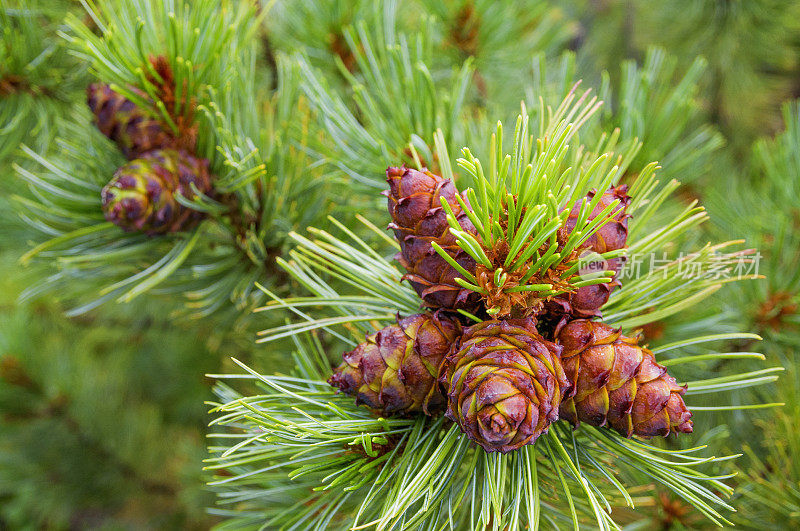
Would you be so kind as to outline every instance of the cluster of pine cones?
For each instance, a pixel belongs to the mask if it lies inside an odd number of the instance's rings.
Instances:
[[[388,168],[388,204],[393,230],[402,250],[396,258],[408,272],[405,276],[430,311],[406,317],[366,338],[365,342],[343,355],[343,361],[328,382],[381,414],[436,414],[444,410],[466,435],[489,452],[508,452],[534,442],[555,420],[564,419],[575,425],[582,421],[594,426],[609,426],[625,437],[647,437],[692,431],[691,414],[683,402],[684,387],[679,386],[647,348],[600,321],[600,309],[619,282],[586,286],[541,302],[530,312],[493,319],[485,313],[485,296],[457,285],[458,272],[431,247],[435,241],[454,261],[469,272],[476,272],[476,262],[455,243],[439,198],[446,199],[463,230],[477,233],[457,200],[455,184],[432,173],[403,168]],[[583,245],[587,250],[602,253],[626,247],[628,192],[624,185],[607,190],[590,216],[594,218],[615,199],[620,200],[620,210]],[[562,244],[574,228],[580,206],[576,204],[557,237]],[[458,309],[486,319],[469,327]],[[608,265],[618,272],[619,262]]]
[[[106,219],[127,231],[139,231],[152,235],[184,230],[199,220],[201,213],[181,205],[176,198],[177,193],[190,200],[195,197],[195,189],[204,194],[211,190],[212,182],[208,167],[208,160],[197,157],[183,146],[184,142],[177,138],[158,120],[151,117],[133,102],[104,84],[96,83],[87,87],[87,103],[95,118],[95,123],[101,132],[116,143],[129,161],[115,172],[112,179],[102,190],[102,207]],[[144,93],[137,91],[138,95],[147,98]]]

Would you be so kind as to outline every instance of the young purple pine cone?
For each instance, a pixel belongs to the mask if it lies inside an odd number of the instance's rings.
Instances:
[[[127,231],[141,231],[152,235],[182,230],[187,228],[200,217],[199,213],[178,203],[174,195],[178,193],[189,199],[194,198],[193,184],[201,193],[207,193],[211,188],[211,180],[208,170],[208,160],[196,158],[184,152],[168,149],[152,151],[118,168],[112,179],[102,190],[102,204],[105,218]]]
[[[560,295],[545,303],[544,310],[539,316],[552,321],[560,320],[557,330],[571,319],[601,317],[600,309],[608,300],[612,291],[621,285],[616,278],[611,282],[580,287],[573,292]],[[621,201],[616,208],[616,215],[592,235],[580,248],[600,254],[611,251],[625,248],[627,244],[629,214],[625,213],[631,199],[627,194],[628,186],[624,185],[608,188],[587,219],[592,220],[615,200]],[[562,245],[566,242],[576,225],[581,203],[577,202],[573,207],[565,223],[558,231],[558,241]],[[613,258],[604,265],[618,273],[622,264],[621,258]],[[586,195],[587,202],[594,198],[596,192],[592,191]]]
[[[594,426],[609,426],[625,437],[636,435],[641,437],[664,436],[677,432],[692,433],[691,415],[682,398],[685,388],[678,385],[665,368],[656,362],[652,352],[638,345],[636,339],[622,336],[619,330],[604,324],[587,320],[575,320],[563,327],[558,336],[558,342],[563,348],[560,359],[572,388],[561,404],[560,417],[576,425],[582,421]]]
[[[430,415],[444,406],[444,400],[436,381],[440,364],[449,350],[452,343],[460,333],[460,324],[437,312],[432,314],[418,314],[397,320],[397,324],[388,326],[369,336],[353,350],[343,355],[344,362],[335,370],[328,383],[345,393],[356,396],[357,403],[379,410],[385,415],[421,411]]]
[[[534,442],[558,417],[559,404],[568,386],[559,358],[560,346],[545,340],[537,331],[534,319],[486,320],[467,329],[459,340],[454,344],[441,369],[440,382],[447,391],[448,399],[447,417],[456,422],[466,435],[489,452],[508,452]]]
[[[174,140],[162,126],[161,122],[149,116],[131,101],[111,89],[107,84],[95,83],[87,86],[87,103],[90,109],[95,116],[95,122],[99,130],[118,145],[127,159],[134,159],[149,151],[173,146]]]
[[[475,261],[456,244],[456,239],[450,232],[445,211],[441,205],[440,197],[446,198],[463,230],[474,234],[476,230],[456,199],[457,191],[453,183],[426,170],[420,171],[405,168],[389,167],[387,171],[388,191],[383,193],[388,197],[388,209],[393,221],[389,226],[393,230],[402,250],[396,257],[408,273],[404,276],[423,300],[424,304],[430,308],[459,309],[476,312],[482,303],[479,294],[458,285],[454,279],[462,276],[433,249],[432,243],[437,243],[460,265],[468,271],[475,272]]]
[[[626,210],[630,203],[631,199],[627,193],[628,185],[623,184],[616,187],[609,188],[603,195],[588,217],[589,222],[594,219],[615,200],[621,201],[615,209],[616,214],[605,224],[586,240],[582,247],[592,250],[599,254],[623,248],[627,245],[628,227],[628,220],[630,216],[626,214]],[[575,228],[582,202],[577,202],[572,208],[566,221],[558,232],[558,240],[561,244],[565,243]],[[590,191],[586,197],[587,204],[595,197],[596,191]]]

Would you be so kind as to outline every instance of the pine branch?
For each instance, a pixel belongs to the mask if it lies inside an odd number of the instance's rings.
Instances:
[[[540,53],[549,57],[564,50],[568,40],[577,33],[577,24],[560,8],[542,0],[527,0],[504,4],[482,0],[471,0],[447,1],[437,0],[424,3],[425,11],[435,17],[434,31],[438,34],[437,46],[442,52],[440,63],[458,64],[468,59],[474,64],[470,97],[479,105],[493,108],[507,109],[517,104],[524,89],[524,77],[519,74],[529,66],[530,57]]]
[[[639,442],[625,439],[608,430],[581,426],[576,432],[559,423],[550,436],[519,454],[505,456],[486,454],[437,420],[424,417],[417,419],[377,419],[345,397],[334,393],[322,381],[304,378],[262,376],[247,369],[262,391],[257,395],[244,398],[222,384],[216,389],[222,402],[215,405],[216,425],[229,427],[211,436],[223,444],[210,447],[215,457],[208,459],[208,469],[225,472],[210,485],[220,489],[222,507],[230,503],[241,504],[236,511],[219,510],[220,514],[236,517],[228,525],[260,525],[344,528],[387,528],[402,521],[409,525],[428,526],[470,522],[471,527],[514,528],[535,514],[587,523],[592,520],[602,528],[617,528],[606,512],[612,505],[634,502],[621,482],[610,478],[640,473],[672,489],[715,522],[728,522],[720,511],[729,507],[716,492],[731,494],[725,482],[731,475],[703,474],[702,469],[731,459],[695,457],[703,447],[671,452]],[[562,496],[573,502],[565,514],[541,499]],[[312,354],[302,348],[296,355],[325,358],[322,351]],[[326,515],[320,520],[309,520],[321,511]],[[438,432],[442,438],[428,438]]]
[[[234,316],[264,299],[254,282],[280,283],[285,278],[275,264],[291,231],[324,218],[327,208],[325,199],[331,179],[307,154],[309,112],[299,93],[296,67],[279,57],[277,94],[267,99],[259,90],[256,73],[256,30],[260,20],[245,2],[226,9],[213,2],[175,5],[131,0],[118,6],[105,3],[91,4],[89,14],[100,30],[97,34],[74,15],[68,18],[75,34],[69,39],[77,54],[92,65],[92,71],[116,90],[166,125],[176,135],[182,148],[208,160],[214,188],[206,194],[196,189],[192,199],[177,194],[176,203],[205,218],[196,228],[158,237],[126,232],[103,220],[100,190],[123,163],[113,146],[99,136],[83,113],[75,115],[60,143],[61,155],[46,158],[29,149],[26,153],[39,169],[18,168],[19,175],[27,182],[32,192],[18,201],[23,218],[43,235],[22,260],[45,259],[56,265],[56,271],[47,280],[31,287],[26,296],[57,289],[62,297],[78,303],[71,313],[76,315],[110,301],[125,302],[148,292],[186,297],[188,313],[197,317],[226,312]],[[266,109],[266,114],[249,112],[256,107]],[[141,20],[134,13],[147,13]]]
[[[244,367],[261,391],[245,397],[225,386],[217,387],[221,401],[212,405],[222,444],[211,447],[210,469],[226,471],[212,484],[221,489],[220,502],[234,501],[244,505],[218,513],[231,517],[229,525],[319,528],[459,527],[509,529],[542,525],[590,525],[605,529],[618,528],[610,508],[635,503],[628,487],[639,482],[660,483],[717,525],[728,524],[731,473],[725,464],[738,456],[703,457],[704,445],[676,450],[621,437],[611,430],[581,424],[574,432],[560,422],[533,444],[504,455],[487,453],[441,417],[375,417],[348,397],[332,393],[323,383],[327,353],[323,342],[305,339],[306,332],[318,331],[352,345],[390,320],[394,312],[418,312],[412,293],[398,285],[400,273],[352,232],[340,226],[341,237],[312,229],[313,239],[297,236],[298,246],[283,265],[313,296],[284,299],[277,296],[264,310],[289,310],[294,320],[261,333],[264,341],[293,337],[299,366],[315,367],[296,376],[266,376]],[[476,235],[461,230],[451,204],[442,203],[458,245],[480,264],[497,240],[523,252],[525,242],[551,239],[576,198],[583,201],[575,231],[590,234],[608,220],[618,201],[591,222],[587,213],[596,205],[581,198],[592,188],[605,189],[621,177],[622,158],[595,153],[579,144],[578,131],[596,109],[595,100],[570,93],[564,103],[555,109],[539,106],[539,138],[527,134],[527,113],[518,119],[510,155],[503,154],[502,126],[491,136],[489,171],[465,148],[458,165],[472,178],[474,188],[466,191]],[[630,329],[687,309],[723,286],[736,265],[750,263],[750,251],[723,252],[737,241],[705,247],[649,273],[635,270],[607,307],[609,320]],[[708,364],[733,359],[729,353],[706,348],[709,342],[735,338],[753,338],[753,334],[695,335],[656,350],[675,366],[678,379],[687,374],[688,397],[699,402],[695,416],[730,410],[775,407],[775,403],[721,405],[717,398],[702,403],[702,397],[723,392],[735,397],[744,389],[774,382],[781,367],[715,374]],[[676,220],[648,233],[677,184],[658,185],[655,162],[639,172],[632,189],[629,250],[652,253],[696,230],[706,218],[704,211],[690,204]],[[439,132],[434,139],[444,178],[453,178],[445,141]],[[688,262],[719,272],[685,276]],[[386,452],[375,454],[374,446],[392,440]]]
[[[376,176],[382,174],[387,165],[402,160],[413,163],[415,150],[423,164],[435,167],[439,164],[432,150],[433,137],[418,137],[419,132],[443,129],[446,138],[451,139],[460,134],[458,123],[472,68],[469,60],[439,81],[430,67],[434,58],[434,51],[426,31],[418,32],[413,39],[398,31],[390,23],[392,12],[388,9],[383,13],[384,23],[369,27],[363,22],[345,29],[345,37],[358,69],[358,77],[343,68],[339,68],[353,94],[355,108],[324,81],[322,76],[309,65],[306,59],[298,57],[303,77],[303,87],[313,107],[320,114],[321,124],[331,141],[316,148],[319,153],[350,178],[368,187],[383,186]]]
[[[0,25],[3,29],[0,44],[0,162],[4,161],[24,142],[33,146],[40,152],[44,152],[56,133],[58,119],[68,113],[85,73],[84,68],[68,57],[66,47],[55,35],[66,5],[56,5],[49,8],[13,2],[0,9]]]
[[[708,64],[701,58],[696,58],[685,71],[679,71],[676,58],[661,48],[651,47],[647,51],[643,64],[639,66],[632,60],[623,61],[618,77],[607,71],[602,72],[602,83],[598,93],[605,104],[601,112],[600,128],[592,128],[591,122],[584,130],[584,141],[589,145],[607,141],[616,146],[615,151],[627,154],[623,171],[633,172],[655,160],[659,160],[664,180],[677,179],[684,182],[692,182],[702,175],[701,169],[706,168],[711,155],[723,146],[724,140],[721,134],[703,120],[702,102],[698,94],[701,78]],[[534,63],[532,83],[528,85],[526,102],[534,109],[540,97],[548,104],[553,106],[562,99],[576,81],[576,56],[571,53],[564,53],[555,68],[549,68],[542,55]],[[620,78],[618,84],[612,84],[612,79]],[[607,137],[601,134],[613,130]]]

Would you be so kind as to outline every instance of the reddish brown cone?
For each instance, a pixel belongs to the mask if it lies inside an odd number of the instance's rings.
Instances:
[[[589,215],[588,220],[594,219],[615,200],[620,200],[619,205],[615,208],[616,214],[590,237],[581,247],[587,255],[590,252],[599,254],[625,248],[627,244],[629,214],[625,213],[631,199],[627,193],[628,187],[625,184],[609,188]],[[579,287],[576,291],[558,296],[546,303],[543,314],[560,317],[562,327],[569,319],[601,317],[600,309],[608,300],[612,291],[621,284],[615,279],[609,283]],[[558,240],[561,245],[565,243],[576,226],[581,203],[579,202],[573,206],[565,223],[558,231]],[[609,269],[619,273],[623,260],[614,258],[593,269]],[[592,191],[586,196],[587,203],[594,198],[596,192]]]
[[[616,214],[606,223],[587,239],[581,248],[586,248],[601,254],[606,252],[624,248],[627,244],[628,226],[628,220],[630,216],[626,214],[626,210],[630,203],[631,197],[627,194],[628,186],[623,184],[616,187],[612,187],[607,190],[589,215],[588,220],[593,220],[615,200],[621,201],[615,209]],[[577,224],[578,216],[583,201],[574,204],[567,219],[558,232],[558,240],[561,244],[565,243]],[[587,204],[595,197],[596,193],[593,189],[586,196]]]
[[[460,332],[460,324],[437,312],[433,314],[419,314],[397,320],[397,324],[389,326],[369,336],[353,350],[343,355],[344,360],[327,382],[345,393],[356,396],[356,401],[387,414],[420,411],[430,414],[444,407],[444,399],[436,383],[439,366]]]
[[[99,130],[110,139],[117,143],[124,155],[129,159],[134,159],[152,150],[173,146],[175,142],[162,126],[161,122],[149,116],[131,101],[114,91],[106,84],[97,83],[87,86],[87,103],[90,109],[95,116],[95,122]]]
[[[568,384],[559,360],[560,346],[547,341],[537,333],[534,319],[487,320],[469,328],[452,348],[441,369],[440,382],[447,389],[448,401],[447,417],[456,422],[464,433],[487,451],[505,453],[534,442],[558,416],[559,405]]]
[[[619,330],[604,324],[587,320],[575,320],[563,327],[558,336],[558,342],[563,348],[561,358],[565,373],[572,386],[568,395],[561,403],[560,416],[575,425],[582,421],[594,426],[609,426],[625,437],[636,435],[643,437],[666,436],[674,432],[688,433],[692,431],[691,415],[682,398],[685,388],[678,385],[665,368],[656,362],[652,352],[638,345],[635,339],[622,336]]]
[[[450,205],[462,229],[474,234],[476,230],[456,200],[457,191],[453,183],[426,170],[420,171],[404,168],[391,167],[386,170],[389,189],[385,194],[388,198],[388,209],[393,221],[391,225],[402,251],[395,257],[408,272],[403,278],[409,281],[428,307],[448,309],[464,309],[475,313],[480,306],[480,294],[459,286],[454,279],[462,276],[433,249],[432,242],[438,243],[460,266],[473,273],[476,265],[472,258],[455,243],[456,238],[450,233],[445,210],[441,207],[440,197],[444,198]]]

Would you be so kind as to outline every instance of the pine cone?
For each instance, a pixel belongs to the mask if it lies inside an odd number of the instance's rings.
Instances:
[[[110,139],[117,143],[124,155],[129,159],[134,159],[149,151],[174,146],[174,140],[162,126],[161,122],[150,117],[131,101],[114,91],[106,84],[95,83],[87,86],[87,103],[90,109],[95,116],[95,122],[99,130]]]
[[[558,408],[568,384],[559,360],[561,347],[544,339],[536,330],[535,321],[529,318],[485,321],[467,329],[448,354],[440,372],[440,382],[447,389],[448,401],[447,417],[457,422],[464,433],[487,451],[506,453],[533,442],[548,429],[551,422],[558,419]]]
[[[343,355],[344,362],[335,370],[328,383],[345,393],[356,396],[357,403],[364,404],[385,414],[414,412],[421,410],[429,415],[444,407],[444,399],[436,383],[439,366],[461,330],[458,322],[436,311],[432,314],[418,314],[397,320],[397,324],[386,327],[368,337],[353,350]]]
[[[481,303],[479,294],[459,286],[454,279],[462,276],[436,252],[431,244],[436,242],[460,265],[470,272],[475,272],[475,261],[456,244],[456,238],[450,232],[445,210],[441,206],[439,197],[444,197],[452,208],[462,229],[475,234],[476,230],[456,200],[457,190],[451,181],[440,177],[426,170],[420,171],[405,168],[389,167],[386,172],[390,189],[384,193],[388,198],[388,208],[393,221],[389,226],[393,230],[402,250],[396,258],[409,273],[404,276],[429,308],[464,309],[473,313],[478,311]]]
[[[594,219],[615,200],[619,200],[620,204],[615,208],[618,213],[586,240],[582,247],[596,252],[600,254],[607,252],[624,248],[627,244],[628,226],[628,220],[630,216],[626,214],[626,210],[630,203],[631,198],[627,193],[628,187],[625,183],[616,187],[609,188],[589,215],[588,220]],[[558,231],[558,242],[563,245],[575,228],[582,202],[577,202],[573,207],[565,223]],[[586,196],[587,203],[593,199],[596,193],[593,189]]]
[[[106,219],[128,231],[141,231],[151,234],[173,232],[184,229],[201,217],[199,213],[180,204],[175,198],[176,192],[190,199],[194,197],[192,185],[205,194],[212,188],[207,159],[198,159],[186,153],[168,149],[151,151],[119,168],[112,179],[102,190],[102,203]]]
[[[656,362],[652,352],[638,345],[636,339],[622,336],[619,330],[604,324],[587,320],[574,320],[562,328],[557,341],[563,348],[561,358],[565,373],[572,386],[568,395],[561,403],[560,416],[575,425],[582,421],[594,426],[609,426],[625,437],[636,435],[643,437],[666,436],[673,432],[690,433],[692,429],[691,415],[682,398],[685,388],[678,385],[673,377],[667,374],[667,370]]]
[[[591,251],[599,254],[624,248],[627,244],[628,226],[629,215],[625,213],[631,198],[627,194],[628,186],[624,184],[609,188],[604,194],[589,216],[589,220],[594,219],[617,198],[620,202],[617,214],[590,237],[580,248],[586,251]],[[558,316],[561,320],[559,327],[564,325],[570,318],[589,318],[601,316],[600,308],[607,302],[612,291],[621,285],[619,281],[615,279],[608,283],[580,287],[576,291],[558,296],[545,304],[543,315]],[[561,245],[565,244],[576,225],[581,203],[575,203],[565,223],[558,231],[558,240]],[[604,267],[619,273],[622,263],[621,259],[614,258],[605,263]],[[586,196],[587,203],[594,198],[596,192],[592,191]]]

